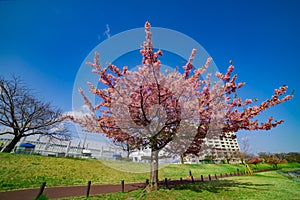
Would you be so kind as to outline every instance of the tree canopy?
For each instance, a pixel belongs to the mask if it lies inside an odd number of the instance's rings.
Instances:
[[[102,133],[117,142],[121,142],[133,137],[136,148],[151,148],[151,158],[150,185],[156,188],[158,180],[158,152],[163,151],[170,155],[193,154],[197,155],[201,151],[203,139],[207,137],[226,137],[226,133],[241,130],[268,130],[275,127],[284,120],[274,121],[272,117],[264,122],[259,123],[255,117],[265,110],[271,107],[291,99],[293,95],[286,95],[287,85],[274,90],[274,96],[259,104],[251,99],[244,100],[236,95],[237,90],[244,86],[245,82],[237,82],[237,75],[233,75],[234,66],[231,62],[225,74],[220,73],[204,75],[209,67],[212,58],[207,58],[207,62],[197,69],[192,63],[196,55],[196,49],[193,49],[187,62],[183,67],[183,74],[177,69],[166,74],[161,72],[161,63],[159,59],[162,54],[161,50],[155,51],[152,42],[151,24],[146,21],[145,26],[146,37],[141,50],[142,60],[141,65],[137,71],[131,71],[125,66],[122,70],[111,63],[104,67],[100,64],[100,54],[96,52],[93,64],[90,62],[86,63],[91,66],[93,72],[99,75],[99,82],[107,86],[104,88],[98,88],[89,82],[90,92],[101,98],[100,104],[92,105],[91,101],[85,96],[84,91],[79,90],[84,99],[84,103],[89,106],[91,113],[80,119],[70,116],[70,118],[90,131]],[[219,81],[212,82],[211,76],[216,76]]]

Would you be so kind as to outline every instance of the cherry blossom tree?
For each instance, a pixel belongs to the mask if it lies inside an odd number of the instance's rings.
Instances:
[[[254,164],[257,169],[257,164],[263,162],[263,160],[262,159],[258,157],[255,157],[251,159],[248,161],[248,164]]]
[[[90,83],[90,92],[100,97],[102,101],[94,106],[81,89],[79,91],[82,95],[85,103],[92,112],[80,119],[70,116],[72,120],[91,131],[102,133],[116,142],[124,142],[129,138],[135,142],[135,146],[142,149],[147,148],[151,150],[150,180],[149,189],[156,189],[158,185],[158,153],[163,151],[170,155],[198,154],[201,150],[204,138],[211,137],[226,137],[226,133],[241,130],[268,130],[275,127],[284,120],[276,121],[271,117],[265,122],[259,123],[255,118],[263,111],[273,106],[291,99],[293,95],[286,95],[287,85],[275,90],[271,98],[257,105],[250,99],[243,100],[235,95],[237,90],[243,86],[244,82],[237,83],[237,75],[231,75],[235,67],[231,64],[225,74],[220,73],[204,75],[208,68],[212,58],[207,58],[207,62],[200,68],[195,68],[192,63],[196,55],[196,49],[192,50],[191,56],[183,67],[183,74],[177,69],[166,74],[161,72],[161,64],[159,58],[163,52],[159,50],[154,52],[150,23],[146,22],[145,26],[146,38],[140,51],[142,58],[142,64],[137,71],[131,71],[125,66],[122,70],[112,64],[103,67],[100,62],[100,55],[96,52],[93,64],[90,62],[86,63],[91,66],[93,72],[99,75],[99,81],[107,87],[99,89],[94,85]],[[211,76],[216,76],[219,81],[215,82],[211,81]]]

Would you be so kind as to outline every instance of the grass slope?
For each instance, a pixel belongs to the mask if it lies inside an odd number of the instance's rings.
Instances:
[[[125,183],[134,182],[143,182],[149,177],[149,173],[134,173],[122,172],[108,167],[98,160],[88,159],[78,159],[62,158],[27,155],[14,154],[0,153],[0,191],[3,191],[15,189],[39,187],[42,182],[46,182],[48,187],[53,186],[86,185],[88,181],[92,181],[92,184],[119,183],[123,179]],[[162,180],[165,178],[171,179],[188,178],[190,169],[192,172],[194,177],[199,177],[202,175],[226,173],[236,172],[237,168],[243,172],[244,168],[242,165],[217,165],[213,164],[205,165],[181,165],[173,164],[161,169],[159,172],[159,179]],[[145,167],[142,163],[122,162],[123,168],[130,168]],[[300,164],[293,164],[283,165],[286,167],[300,168]],[[267,165],[257,165],[261,168],[272,167]]]
[[[101,195],[90,196],[88,200],[109,199],[111,200],[116,199],[120,200],[123,199],[128,199],[133,200],[138,199],[165,200],[179,200],[183,199],[188,200],[199,200],[203,199],[208,200],[265,200],[273,199],[294,200],[300,200],[300,182],[293,181],[279,174],[275,171],[270,171],[268,172],[264,172],[250,176],[231,177],[214,181],[177,186],[170,189],[162,189],[149,193],[145,193],[141,190],[134,191],[127,193],[117,193]],[[72,198],[65,198],[61,200],[82,200],[86,197],[74,197]]]

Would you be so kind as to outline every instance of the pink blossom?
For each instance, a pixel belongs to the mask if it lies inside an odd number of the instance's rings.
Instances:
[[[215,131],[222,137],[225,133],[240,130],[268,130],[275,127],[283,122],[283,120],[273,121],[272,117],[260,124],[255,117],[259,116],[261,112],[271,107],[290,100],[293,96],[291,95],[285,95],[287,90],[287,85],[274,90],[274,94],[271,98],[259,103],[250,99],[243,99],[237,96],[237,90],[243,86],[245,82],[236,83],[237,75],[232,75],[234,68],[233,64],[229,66],[225,74],[218,72],[214,75],[221,81],[218,83],[212,83],[211,78],[212,74],[202,77],[209,67],[213,58],[208,58],[203,67],[195,69],[190,77],[193,67],[192,63],[196,55],[196,49],[193,49],[187,63],[183,67],[184,73],[180,74],[178,69],[167,75],[160,73],[161,62],[158,57],[162,56],[162,51],[153,52],[152,36],[150,22],[145,22],[145,41],[140,52],[142,56],[142,66],[135,72],[128,70],[128,66],[124,66],[122,72],[117,66],[110,64],[104,68],[101,66],[99,53],[95,53],[94,63],[86,62],[99,77],[99,81],[106,85],[106,88],[99,89],[90,83],[90,92],[96,95],[102,100],[95,107],[80,88],[79,91],[83,97],[84,103],[91,111],[91,115],[86,115],[81,119],[77,119],[73,116],[68,117],[73,121],[78,123],[89,130],[103,133],[108,137],[112,138],[116,141],[128,141],[133,138],[137,142],[135,148],[153,148],[154,144],[159,148],[164,148],[176,135],[181,127],[188,129],[181,124],[185,119],[183,119],[183,112],[184,108],[190,111],[195,109],[198,117],[192,122],[198,125],[195,135],[182,143],[190,143],[184,154],[196,154],[200,152],[203,140],[209,131]],[[122,129],[122,125],[133,130],[139,130],[144,127],[153,130],[154,134],[136,131],[129,137],[127,132]],[[155,119],[158,118],[166,120],[162,122],[158,120],[156,126],[150,126]],[[160,105],[156,113],[151,110],[156,105]],[[100,111],[100,116],[96,116],[94,111]],[[194,101],[190,101],[191,96],[196,97]],[[212,121],[217,122],[212,126]],[[160,113],[161,108],[164,112]]]

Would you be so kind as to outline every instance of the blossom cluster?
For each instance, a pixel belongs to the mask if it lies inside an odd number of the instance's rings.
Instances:
[[[181,74],[176,70],[166,75],[160,73],[161,63],[159,59],[162,54],[162,50],[153,51],[151,27],[150,23],[146,22],[145,27],[146,37],[140,52],[142,56],[142,65],[137,72],[131,71],[125,66],[121,71],[117,66],[110,64],[104,68],[100,65],[100,54],[96,52],[93,64],[90,62],[86,63],[91,66],[93,72],[99,76],[99,81],[108,87],[99,89],[89,82],[90,92],[101,98],[99,105],[92,105],[82,90],[78,90],[84,98],[84,102],[92,112],[81,119],[70,116],[71,119],[91,131],[102,133],[119,142],[128,142],[136,148],[151,148],[155,150],[166,148],[178,154],[179,147],[185,147],[180,149],[180,154],[198,154],[201,150],[203,141],[209,134],[219,137],[224,137],[226,133],[241,130],[268,130],[275,127],[284,120],[274,121],[271,116],[266,122],[259,123],[256,118],[262,111],[291,99],[293,95],[286,95],[287,85],[274,90],[273,96],[259,104],[255,100],[249,99],[244,100],[237,95],[237,90],[244,86],[245,82],[237,82],[237,75],[231,75],[235,68],[231,63],[225,74],[219,72],[202,77],[209,67],[213,58],[208,58],[206,63],[193,71],[193,61],[196,55],[196,49],[193,49],[187,63],[183,67],[185,73]],[[220,80],[216,83],[212,83],[210,78],[214,75]],[[96,111],[101,114],[96,116]]]

